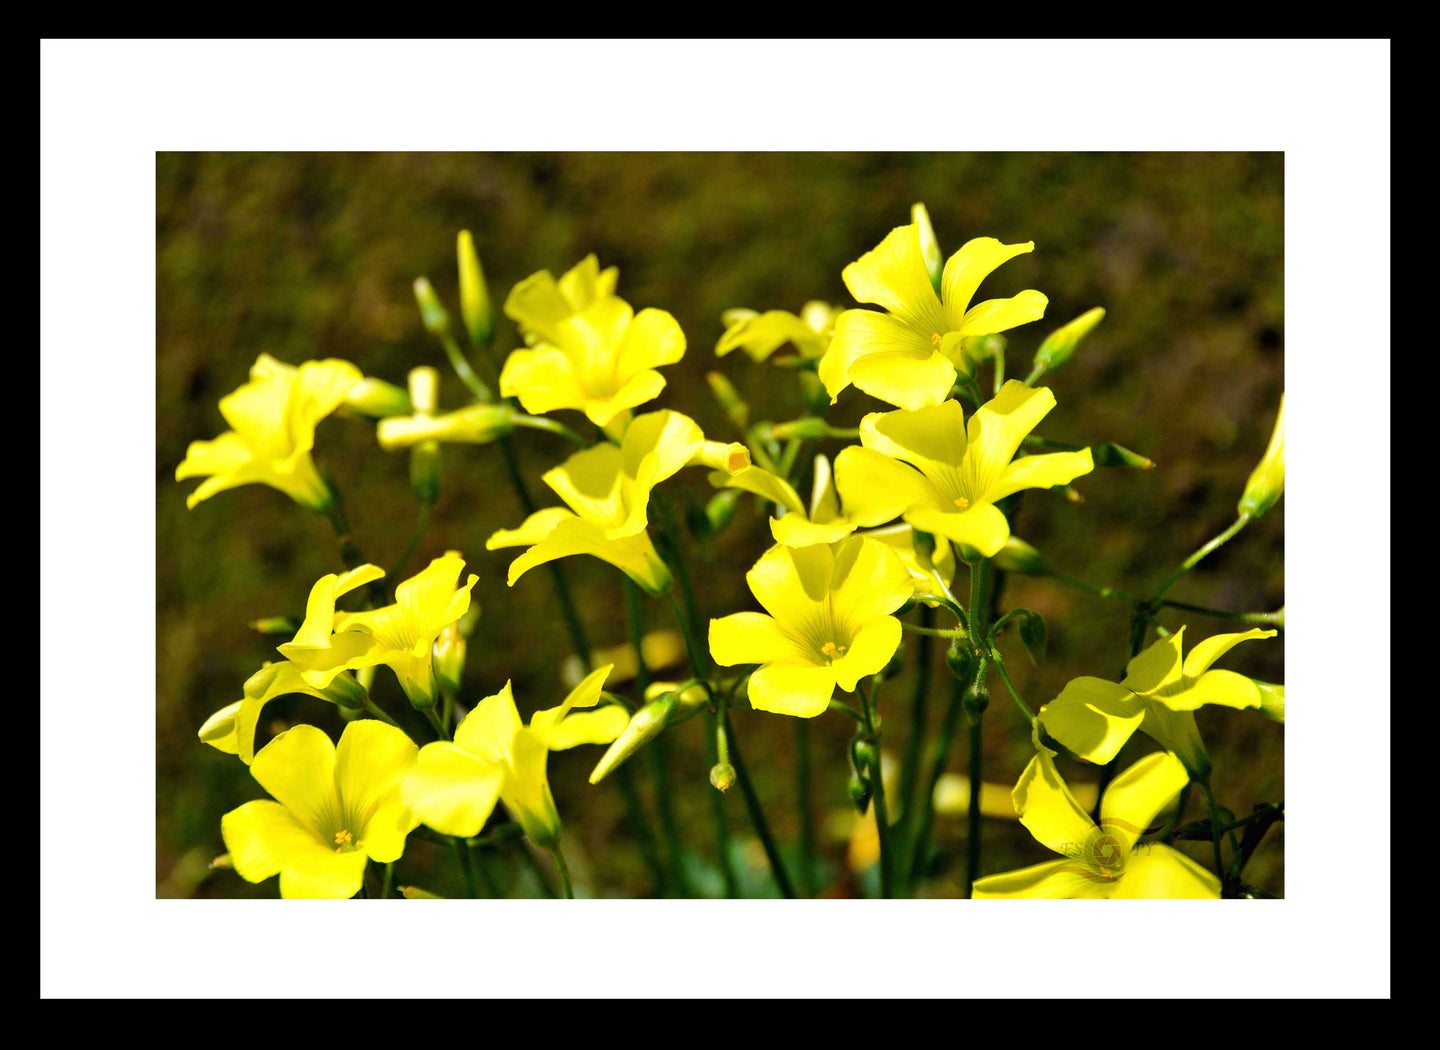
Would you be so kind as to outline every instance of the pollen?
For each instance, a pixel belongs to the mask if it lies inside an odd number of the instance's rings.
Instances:
[[[838,645],[832,641],[827,641],[821,648],[821,653],[829,659],[832,660],[844,655],[847,647],[843,645]]]
[[[335,834],[334,839],[337,849],[349,845],[353,845],[353,835],[347,830],[342,829]]]
[[[942,347],[943,339],[940,333],[932,333],[931,340],[932,345],[938,349]]]
[[[965,497],[958,497],[953,500],[953,503],[958,509],[963,510],[967,509],[970,505],[970,500]]]

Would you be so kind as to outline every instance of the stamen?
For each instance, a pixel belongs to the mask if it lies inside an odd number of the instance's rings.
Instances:
[[[937,333],[932,333],[931,340],[933,346],[938,349],[942,347],[943,339],[940,333],[936,332]]]
[[[832,641],[828,641],[821,647],[821,651],[828,659],[833,660],[843,655],[848,647],[842,645],[838,645]]]
[[[335,833],[334,840],[337,846],[349,845],[353,843],[353,835],[347,830],[342,830]]]
[[[963,497],[958,497],[953,500],[953,504],[959,509],[964,510],[970,506],[970,499]]]

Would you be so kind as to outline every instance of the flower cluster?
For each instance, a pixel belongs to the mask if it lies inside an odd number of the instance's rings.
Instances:
[[[282,641],[233,702],[204,721],[199,739],[245,763],[268,795],[226,813],[220,828],[234,871],[252,883],[277,875],[282,897],[347,897],[366,892],[370,862],[383,867],[383,896],[412,834],[456,848],[468,893],[476,893],[472,853],[521,836],[551,855],[567,895],[573,890],[561,847],[563,827],[546,771],[550,751],[608,744],[589,779],[595,785],[670,729],[703,712],[712,757],[709,780],[722,793],[739,783],[779,893],[815,892],[813,857],[795,879],[779,853],[742,758],[731,706],[810,719],[832,711],[852,721],[849,794],[874,831],[881,894],[907,893],[932,870],[935,798],[962,715],[972,736],[969,784],[982,786],[978,738],[993,678],[1013,697],[1034,749],[1011,796],[1020,823],[1060,858],[1007,874],[980,874],[980,794],[968,813],[965,892],[976,897],[1212,897],[1244,894],[1245,848],[1210,786],[1211,764],[1193,715],[1203,704],[1255,710],[1283,723],[1284,688],[1212,666],[1239,642],[1276,637],[1284,613],[1233,615],[1258,627],[1203,639],[1182,653],[1184,630],[1159,624],[1168,589],[1185,571],[1275,504],[1283,490],[1283,411],[1270,447],[1237,505],[1237,523],[1188,559],[1153,595],[1087,588],[1131,605],[1135,629],[1125,678],[1078,677],[1033,715],[1009,675],[998,639],[1012,621],[1032,656],[1043,655],[1047,625],[1033,610],[997,610],[996,572],[1024,572],[1071,584],[1010,529],[1016,502],[1031,489],[1075,494],[1071,484],[1103,466],[1150,468],[1151,460],[1112,443],[1068,444],[1036,434],[1057,400],[1038,380],[1062,367],[1105,314],[1095,307],[1048,335],[1027,379],[1005,378],[1006,333],[1044,318],[1049,300],[1035,289],[978,301],[981,283],[1034,244],[975,237],[945,260],[923,204],[840,275],[858,307],[809,301],[799,311],[728,309],[715,351],[796,376],[808,414],[784,423],[760,422],[721,374],[710,379],[736,440],[709,438],[688,414],[653,405],[688,345],[678,320],[660,307],[636,308],[616,294],[619,273],[590,255],[557,279],[545,270],[518,283],[502,303],[522,343],[501,361],[491,355],[495,326],[491,297],[470,234],[459,235],[460,336],[428,279],[414,285],[422,320],[471,394],[471,403],[441,412],[435,369],[416,367],[402,390],[337,359],[287,365],[261,355],[244,385],[219,402],[230,431],[192,444],[175,477],[204,477],[189,506],[246,483],[266,484],[334,523],[344,567],[313,582],[301,618],[262,621]],[[464,675],[479,606],[463,554],[449,550],[389,589],[389,575],[355,547],[335,484],[314,461],[317,424],[332,414],[369,421],[382,451],[408,454],[422,540],[442,483],[442,446],[498,446],[527,502],[510,444],[520,433],[539,431],[574,447],[541,477],[560,503],[535,508],[521,521],[485,523],[486,551],[515,548],[507,585],[539,586],[529,570],[545,564],[579,669],[561,703],[522,719],[509,681],[470,706]],[[955,680],[949,712],[927,749],[918,716],[906,758],[881,774],[881,686],[897,673],[906,629],[915,631],[922,666],[939,638]],[[703,621],[687,564],[684,533],[706,546],[733,523],[740,501],[751,500],[766,522],[765,548],[743,575],[756,604]],[[596,661],[560,563],[581,555],[619,569],[634,649]],[[1160,746],[1108,781],[1093,818],[1060,775],[1057,756],[1108,767],[1137,729]],[[285,693],[332,703],[346,723],[337,745],[317,727],[299,723],[262,742],[261,709]],[[850,387],[885,404],[847,431],[828,422],[825,413]],[[669,600],[680,635],[641,635],[642,595]],[[686,889],[678,829],[667,820],[670,890]],[[406,705],[388,712],[375,696],[378,668],[387,667]],[[737,887],[722,806],[716,827],[726,890]],[[1181,825],[1193,784],[1204,791],[1210,820]],[[1215,871],[1173,845],[1189,837],[1211,842]],[[675,480],[693,466],[710,487],[700,500]],[[656,673],[684,658],[689,678],[656,680]],[[960,564],[968,569],[969,602],[952,591]]]

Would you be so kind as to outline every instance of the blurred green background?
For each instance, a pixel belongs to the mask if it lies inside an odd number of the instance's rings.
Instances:
[[[399,385],[418,363],[442,368],[442,408],[465,404],[464,391],[419,323],[410,282],[424,273],[456,311],[455,232],[472,229],[498,306],[514,282],[544,267],[558,274],[591,251],[620,270],[619,295],[675,314],[690,344],[657,405],[690,413],[712,438],[734,439],[703,378],[719,367],[752,402],[755,419],[793,419],[801,410],[791,373],[713,354],[724,308],[797,309],[811,297],[853,306],[839,273],[925,201],[946,256],[974,235],[1037,243],[986,281],[982,298],[1038,287],[1051,299],[1046,320],[1010,333],[1010,372],[1022,375],[1045,333],[1096,304],[1109,314],[1068,367],[1048,379],[1060,402],[1039,432],[1064,441],[1114,440],[1157,460],[1155,471],[1100,470],[1077,481],[1083,504],[1046,491],[1026,496],[1012,526],[1064,572],[1095,583],[1150,589],[1188,553],[1230,522],[1244,481],[1268,442],[1283,384],[1283,158],[1282,154],[804,154],[159,154],[157,158],[157,894],[164,896],[275,896],[275,882],[254,886],[206,864],[223,850],[218,823],[226,810],[265,794],[238,760],[199,743],[195,732],[209,714],[233,700],[276,643],[245,627],[259,616],[300,613],[313,580],[340,565],[330,525],[258,485],[223,493],[189,512],[173,473],[189,442],[224,430],[216,405],[263,351],[290,363],[336,355]],[[486,535],[523,517],[494,447],[447,447],[441,502],[411,572],[449,547],[467,555],[483,612],[470,645],[465,691],[471,704],[512,678],[522,713],[559,701],[566,642],[543,571],[505,587],[510,551],[485,552]],[[553,753],[549,771],[578,888],[595,896],[635,896],[657,891],[615,778],[591,788],[585,780],[601,748]],[[1015,649],[1009,660],[1023,694],[1038,708],[1075,675],[1116,676],[1124,664],[1128,609],[1042,580],[1007,576],[1000,604],[1038,609],[1050,625],[1050,658],[1037,670]],[[316,456],[342,486],[357,541],[369,560],[389,565],[408,543],[416,515],[404,456],[381,452],[367,423],[335,417],[320,426]],[[1283,605],[1283,503],[1176,585],[1171,598],[1234,610],[1267,611]],[[1283,795],[1283,729],[1253,712],[1203,709],[1197,716],[1215,761],[1218,797],[1238,814]],[[811,723],[824,894],[867,892],[874,875],[848,866],[847,718],[827,715]],[[703,719],[666,733],[670,796],[686,841],[686,876],[694,892],[716,892]],[[796,849],[795,721],[740,706],[734,719],[766,809],[788,856]],[[770,541],[763,517],[745,512],[695,567],[704,617],[755,608],[742,574]],[[621,575],[596,559],[564,561],[594,645],[622,644]],[[1023,722],[1000,696],[986,719],[986,780],[1012,785],[1031,750]],[[1013,821],[986,820],[983,875],[1050,856]],[[398,878],[444,894],[459,892],[451,854],[413,837]],[[941,857],[922,894],[953,897],[960,889],[963,818],[940,818]],[[541,505],[555,502],[538,478],[569,451],[548,433],[518,432],[520,462]],[[738,790],[723,799],[751,893],[770,892]],[[295,720],[342,728],[332,705],[293,696],[267,706],[262,739]],[[1283,682],[1283,637],[1235,649],[1225,667]],[[900,754],[906,733],[911,666],[882,696],[887,752]],[[1283,826],[1273,830],[1245,872],[1248,883],[1283,893]],[[490,864],[503,892],[536,891],[518,856],[497,853]],[[841,426],[883,406],[850,389],[830,415]],[[1190,640],[1238,626],[1169,612],[1165,624],[1189,623]],[[411,714],[383,669],[376,700],[402,718]],[[653,777],[646,761],[634,761],[636,783],[654,825]],[[647,601],[646,628],[674,627],[665,602]],[[708,494],[704,471],[685,471],[669,484]],[[1076,783],[1096,780],[1097,769],[1062,759],[1062,771]],[[1121,756],[1122,767],[1154,747],[1139,734]],[[500,320],[497,350],[515,346],[514,327]],[[949,768],[964,773],[963,742]]]

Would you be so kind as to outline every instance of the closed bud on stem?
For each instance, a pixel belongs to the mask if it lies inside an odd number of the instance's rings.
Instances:
[[[1112,442],[1105,442],[1091,447],[1092,459],[1096,467],[1122,468],[1148,470],[1154,468],[1156,464],[1153,460]]]
[[[968,682],[972,680],[975,667],[975,659],[974,655],[964,640],[958,638],[953,640],[946,654],[947,665],[954,677],[959,681]]]
[[[1073,356],[1082,340],[1095,328],[1105,315],[1105,310],[1099,306],[1090,310],[1053,332],[1045,339],[1036,354],[1031,378],[1032,382],[1044,374],[1060,368]]]
[[[258,633],[264,634],[285,635],[291,637],[300,629],[300,623],[291,618],[282,616],[259,618],[248,625]]]
[[[801,419],[774,425],[770,432],[770,436],[777,440],[788,440],[794,438],[817,440],[826,435],[826,426],[823,419],[816,417],[808,417]]]
[[[729,488],[718,491],[707,503],[703,512],[710,535],[717,535],[725,530],[733,519],[743,493],[741,489]]]
[[[391,451],[429,441],[472,444],[487,444],[511,432],[514,428],[514,410],[506,403],[471,405],[453,412],[431,417],[419,416],[396,417],[380,421],[377,428],[377,437],[382,448]]]
[[[209,867],[212,870],[233,870],[233,862],[229,852],[216,857],[210,862]]]
[[[978,676],[965,690],[963,696],[963,706],[966,713],[972,720],[980,717],[989,706],[989,693],[983,674]]]
[[[712,786],[723,793],[727,792],[735,783],[737,775],[733,766],[729,763],[721,762],[713,766],[709,773],[709,780]]]
[[[400,893],[405,899],[444,899],[443,897],[414,886],[403,886],[398,888]]]
[[[966,336],[962,341],[962,348],[965,355],[974,363],[979,363],[1003,357],[1009,343],[1004,336],[997,333],[978,336]]]
[[[438,442],[430,440],[417,443],[411,448],[410,469],[410,477],[413,491],[420,502],[426,504],[433,504],[438,497],[441,454]]]
[[[944,265],[942,255],[927,208],[923,203],[918,202],[913,205],[911,210],[912,222],[919,227],[919,237],[922,255],[930,281],[936,292],[940,292]]]
[[[871,787],[869,781],[856,774],[852,773],[847,783],[847,791],[853,804],[858,812],[863,815],[868,809],[871,793]]]
[[[749,450],[741,443],[727,443],[707,440],[689,462],[689,466],[700,466],[722,471],[731,476],[737,475],[750,467],[751,463]]]
[[[1284,685],[1254,680],[1254,684],[1259,690],[1261,699],[1260,712],[1273,721],[1283,724],[1285,720],[1285,690]]]
[[[712,392],[724,412],[737,429],[743,431],[748,426],[750,409],[731,382],[721,372],[711,371],[706,378]]]
[[[594,768],[588,780],[592,784],[597,783],[630,757],[640,748],[652,740],[662,732],[680,705],[680,697],[675,692],[667,692],[658,698],[647,703],[632,715],[626,727],[612,743]]]
[[[436,677],[442,690],[452,696],[458,694],[466,657],[467,643],[458,620],[447,625],[434,642],[432,648],[432,661]]]
[[[439,373],[435,368],[428,366],[421,366],[411,370],[407,377],[408,395],[413,414],[421,416],[431,416],[438,410]]]
[[[1284,418],[1284,395],[1282,394],[1279,412],[1269,445],[1262,459],[1250,476],[1237,508],[1239,516],[1257,519],[1265,514],[1280,498],[1284,490],[1285,435]]]
[[[360,709],[368,694],[368,688],[350,674],[340,673],[322,691],[324,695],[342,709]]]
[[[1011,535],[1007,540],[1005,546],[993,557],[993,563],[998,570],[1030,575],[1043,575],[1049,572],[1048,566],[1040,552],[1034,547],[1018,537]]]
[[[669,682],[654,682],[645,690],[645,701],[657,700],[668,693],[674,693],[678,698],[678,702],[667,723],[673,725],[690,717],[708,705],[710,698],[709,692],[703,684],[696,683],[682,690],[677,688],[677,683]]]
[[[933,572],[933,556],[936,549],[936,542],[933,534],[917,529],[912,529],[912,543],[916,558],[921,568],[928,572]]]
[[[470,230],[461,230],[457,238],[457,249],[462,317],[467,331],[475,346],[487,346],[493,337],[493,309],[483,271]]]
[[[868,740],[855,738],[852,742],[852,757],[856,770],[866,774],[876,769],[878,761],[878,752],[874,744]]]
[[[433,336],[442,337],[448,334],[449,319],[448,314],[426,277],[419,277],[414,282],[413,287],[416,300],[424,327]]]
[[[375,378],[365,377],[352,387],[346,396],[345,407],[355,414],[377,419],[392,416],[408,414],[411,410],[411,401],[406,391],[395,385]]]

